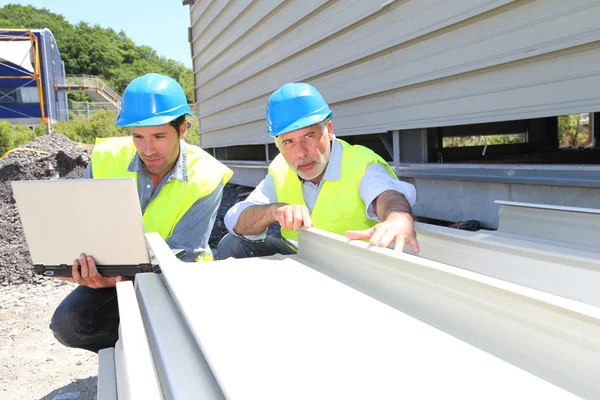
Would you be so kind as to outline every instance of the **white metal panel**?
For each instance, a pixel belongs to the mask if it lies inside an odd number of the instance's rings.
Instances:
[[[196,36],[198,36],[200,32],[198,31],[200,30],[198,26],[208,8],[212,6],[215,1],[213,0],[196,0],[192,7],[190,7],[190,19],[192,26],[196,26]],[[206,27],[207,23],[203,23],[203,26]]]
[[[407,2],[389,12],[385,9],[372,15],[370,19],[368,14],[381,10],[375,2],[370,1],[361,8],[348,9],[345,15],[336,15],[337,24],[321,24],[317,21],[309,21],[305,24],[309,34],[300,29],[286,46],[285,59],[274,49],[265,48],[269,53],[258,52],[215,80],[202,85],[201,98],[205,104],[202,116],[218,110],[229,107],[232,100],[249,99],[270,92],[283,82],[290,81],[309,80],[315,76],[339,68],[420,36],[439,30],[482,12],[481,0],[466,0],[450,2],[441,2],[437,0],[429,0],[418,2]],[[321,39],[317,46],[313,46],[301,52],[292,53],[294,45],[301,49],[304,42],[319,34]],[[495,7],[508,1],[486,1],[487,8]],[[335,12],[334,7],[317,16],[328,20],[327,11]],[[364,22],[348,29],[340,29],[359,20]],[[281,36],[275,43],[287,39]],[[377,81],[377,76],[370,76],[373,81]],[[217,92],[216,98],[210,98]],[[227,86],[218,83],[226,82]],[[337,101],[332,97],[331,102]],[[268,78],[261,78],[266,74]]]
[[[350,5],[348,1],[335,2],[308,18],[303,19],[292,29],[287,29],[266,44],[225,71],[221,71],[213,80],[203,80],[198,92],[203,102],[207,99],[216,96],[203,108],[208,108],[205,112],[211,114],[213,107],[222,108],[228,100],[239,99],[239,93],[243,93],[245,98],[252,98],[257,95],[255,87],[259,81],[263,83],[262,95],[272,86],[280,84],[280,80],[273,79],[277,76],[275,69],[279,70],[291,60],[296,60],[298,53],[303,54],[305,59],[306,55],[314,52],[315,48],[320,49],[322,45],[314,47],[311,46],[322,41],[331,46],[330,36],[344,31],[345,28],[365,19],[380,9],[380,4],[371,0],[359,0]],[[354,29],[343,35],[372,33],[381,29],[381,24],[367,23],[358,28],[358,32]],[[308,74],[313,72],[316,65],[327,61],[312,58],[310,63],[303,63],[304,72]],[[264,87],[265,79],[260,79],[265,72],[272,76],[266,79],[270,83],[269,87]],[[296,76],[289,72],[288,79],[292,79]],[[244,91],[236,88],[240,85],[244,86]],[[377,19],[386,19],[384,14]],[[268,25],[272,18],[264,22]],[[291,16],[284,16],[289,20]]]
[[[187,400],[185,399],[220,400],[225,399],[197,344],[191,335],[172,299],[162,281],[160,275],[153,273],[137,274],[135,284],[145,327],[163,391],[167,399]]]
[[[246,124],[229,127],[221,130],[202,135],[202,147],[204,148],[230,146],[242,144],[256,144],[273,143],[273,139],[267,134],[266,124],[265,121],[259,121]]]
[[[98,369],[97,392],[97,400],[117,400],[117,385],[116,380],[115,357],[115,348],[106,348],[98,351]]]
[[[541,377],[585,398],[594,399],[600,397],[600,308],[595,307],[424,259],[389,249],[371,248],[367,243],[347,240],[343,237],[312,228],[300,232],[299,255],[313,262],[312,267],[415,318],[431,325],[529,372]]]
[[[267,14],[274,6],[278,6],[283,0],[278,0],[272,4],[251,0],[242,2],[234,2],[237,9],[240,4],[245,6],[242,11],[234,18],[228,19],[224,17],[219,20],[219,24],[215,24],[212,28],[218,33],[218,39],[212,41],[204,47],[199,47],[195,41],[198,37],[193,38],[193,44],[194,70],[198,70],[203,68],[229,46],[240,39],[244,35]]]
[[[439,79],[556,51],[600,40],[600,31],[597,21],[600,11],[600,4],[587,1],[573,1],[551,0],[545,1],[543,8],[535,1],[473,22],[423,41],[398,49],[390,53],[315,80],[311,82],[327,93],[329,100],[334,103]]]
[[[221,0],[217,1],[210,1],[205,10],[199,15],[197,19],[191,19],[192,25],[192,35],[193,41],[206,34],[208,29],[213,22],[216,17],[229,5],[231,0]]]
[[[116,286],[118,301],[120,322],[119,327],[119,340],[117,344],[118,351],[117,368],[118,397],[123,400],[134,399],[162,400],[163,396],[151,352],[132,281],[118,282]]]
[[[396,129],[407,129],[506,120],[533,118],[578,112],[582,110],[600,111],[600,92],[595,88],[600,87],[600,44],[591,44],[578,47],[574,51],[565,50],[551,57],[539,56],[534,59],[506,64],[475,73],[461,75],[426,85],[418,85],[332,105],[334,116],[334,133],[339,136],[383,132]],[[230,143],[264,143],[269,140],[264,133],[264,120],[229,127],[206,135],[209,146],[224,146]],[[263,126],[262,130],[253,130],[249,127]],[[238,123],[232,119],[231,125]]]
[[[479,280],[469,295],[490,290],[490,300],[502,300],[504,323],[508,319],[522,326],[521,316],[528,316],[524,322],[533,334],[532,338],[550,340],[559,323],[569,322],[567,327],[561,326],[562,335],[552,343],[569,342],[569,350],[579,350],[564,356],[570,359],[584,351],[593,352],[578,360],[592,369],[588,376],[580,376],[575,389],[570,392],[553,385],[565,382],[548,382],[445,333],[308,268],[319,268],[300,256],[228,260],[198,265],[178,262],[157,234],[148,234],[148,240],[161,265],[168,286],[227,397],[233,399],[258,398],[264,399],[399,398],[427,399],[443,397],[473,399],[579,398],[599,393],[589,381],[594,365],[588,363],[600,349],[593,335],[598,329],[596,317],[600,316],[600,310],[563,301],[559,309],[538,298],[532,302],[526,299],[528,293],[513,287],[503,287],[511,293],[505,297]],[[369,250],[357,258],[344,257],[344,249],[356,256],[353,247],[317,234],[327,245],[315,249],[324,257],[335,254],[337,264],[343,269],[367,261]],[[411,274],[409,266],[415,262],[425,269],[438,267],[434,263],[409,256],[393,260],[398,264],[392,267],[392,258],[376,257],[381,269],[398,268],[400,273]],[[379,269],[370,264],[364,270],[379,275]],[[422,300],[437,308],[430,300],[411,298],[418,304]],[[480,307],[481,293],[471,304]],[[552,363],[552,367],[564,372],[561,364]],[[514,320],[509,317],[514,311],[520,314]],[[522,349],[529,355],[536,350]],[[455,276],[460,281],[471,279]],[[466,319],[475,314],[464,314]],[[444,270],[451,275],[456,271]],[[198,278],[190,281],[191,274]]]
[[[598,87],[598,53],[600,2],[587,0],[565,2],[557,0],[519,2],[470,0],[397,2],[381,10],[379,2],[340,0],[311,14],[303,23],[294,24],[287,13],[287,7],[310,8],[305,2],[294,1],[260,21],[242,37],[196,73],[203,145],[211,147],[267,142],[263,130],[247,129],[257,122],[264,122],[264,101],[275,88],[286,81],[305,80],[315,84],[330,102],[335,115],[336,135],[373,133],[394,130],[539,117],[600,109],[600,98],[592,88]],[[280,25],[285,17],[288,23],[284,31]],[[243,30],[238,21],[230,21],[238,29]],[[339,14],[334,18],[326,17],[335,10]],[[220,43],[219,37],[210,44]]]
[[[415,223],[420,249],[418,256],[538,290],[600,307],[600,247],[573,246],[568,242],[543,239],[543,236],[530,237],[517,234],[508,234],[495,231],[482,230],[477,232],[472,232],[420,223]],[[557,224],[547,228],[556,232],[561,232]],[[407,253],[412,253],[409,245],[404,248]]]
[[[236,0],[230,2],[220,10],[214,10],[219,12],[210,23],[207,28],[203,30],[201,34],[197,35],[192,31],[193,42],[192,43],[194,55],[200,55],[208,45],[221,35],[225,37],[230,35],[227,30],[223,31],[226,28],[252,3],[252,0]],[[197,61],[201,60],[202,56],[201,55]],[[223,1],[221,2],[223,5],[227,2]]]
[[[287,32],[300,21],[310,14],[316,9],[327,3],[327,0],[304,0],[300,1],[290,1],[286,2],[280,7],[275,9],[275,13],[270,13],[268,19],[262,20],[237,42],[229,48],[227,52],[212,63],[209,68],[195,68],[196,80],[197,84],[207,82],[215,76],[229,70],[232,65],[238,65],[240,61],[252,56],[260,49],[264,47],[280,34]],[[280,42],[280,51],[285,49],[282,44]],[[264,0],[258,0],[267,3],[271,2]],[[254,11],[259,13],[259,8]]]
[[[600,247],[600,241],[598,237],[600,230],[600,210],[572,207],[564,207],[512,202],[496,201],[500,205],[499,216],[499,230],[503,232],[540,237],[561,242],[572,243]],[[600,283],[600,278],[596,281]]]
[[[479,73],[456,77],[427,85],[387,92],[378,96],[350,101],[333,108],[336,115],[335,121],[337,125],[336,134],[341,136],[351,134],[379,132],[395,129],[405,129],[531,118],[576,113],[582,110],[600,111],[600,92],[594,89],[600,85],[600,46],[595,44],[577,48],[577,52],[565,51],[550,57],[541,56],[528,62],[516,62],[485,70]]]

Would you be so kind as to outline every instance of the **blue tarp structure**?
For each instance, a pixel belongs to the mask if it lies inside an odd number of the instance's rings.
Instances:
[[[47,122],[48,118],[54,121],[68,119],[66,93],[56,91],[56,82],[65,79],[64,64],[60,56],[59,50],[53,35],[49,29],[35,30],[12,30],[2,29],[0,33],[0,119],[5,119],[12,123],[19,123],[31,125]]]

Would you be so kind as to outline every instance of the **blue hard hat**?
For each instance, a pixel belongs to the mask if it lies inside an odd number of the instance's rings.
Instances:
[[[331,110],[317,89],[310,85],[305,83],[286,83],[272,94],[269,99],[267,105],[267,128],[269,135],[275,137],[285,133],[311,126],[324,120],[332,115]]]
[[[153,126],[162,125],[170,122],[183,115],[192,115],[183,89],[179,83],[170,77],[155,73],[149,73],[131,81],[125,90],[123,97],[122,106],[116,122],[117,126],[131,127],[134,126]]]

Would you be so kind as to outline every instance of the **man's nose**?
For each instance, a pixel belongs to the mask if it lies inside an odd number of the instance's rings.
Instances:
[[[144,150],[144,155],[148,156],[154,154],[156,150],[153,142],[151,141],[146,141],[144,145],[143,152]]]
[[[297,147],[297,156],[301,158],[306,158],[308,155],[309,151],[307,146],[306,143],[305,143],[301,141]]]

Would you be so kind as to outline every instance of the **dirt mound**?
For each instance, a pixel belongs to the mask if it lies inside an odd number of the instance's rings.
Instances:
[[[81,177],[90,159],[91,149],[79,143],[74,142],[62,135],[50,134],[35,139],[19,147],[24,150],[16,150],[0,160],[0,284],[6,285],[27,282],[36,282],[42,280],[32,274],[31,261],[16,207],[14,203],[10,181],[20,180],[63,179],[69,179]]]

